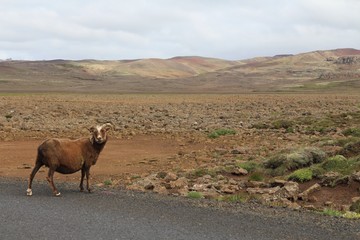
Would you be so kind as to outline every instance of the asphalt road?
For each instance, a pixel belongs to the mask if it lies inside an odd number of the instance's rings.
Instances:
[[[360,239],[360,221],[353,221],[321,216],[317,214],[302,213],[290,211],[283,209],[273,209],[243,205],[232,206],[197,200],[193,201],[177,197],[165,197],[153,194],[134,193],[130,191],[98,189],[92,194],[78,192],[76,184],[57,184],[63,197],[53,197],[47,184],[43,182],[34,182],[32,197],[26,196],[26,181],[11,181],[4,179],[0,179],[0,239],[129,239],[233,239],[346,239]]]

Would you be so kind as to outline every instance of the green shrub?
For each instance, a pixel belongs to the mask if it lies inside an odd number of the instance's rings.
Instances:
[[[343,215],[341,212],[333,209],[326,208],[321,212],[324,214],[330,216],[334,216],[339,217]]]
[[[358,213],[360,213],[360,200],[357,200],[357,201],[353,203],[350,207],[350,211]]]
[[[312,162],[315,163],[319,163],[323,162],[326,158],[327,157],[325,152],[318,148],[314,147],[307,147],[303,149],[305,150],[303,151],[305,151],[311,154],[312,158]]]
[[[316,132],[323,133],[325,133],[330,132],[330,131],[335,129],[336,127],[336,125],[332,120],[328,119],[323,119],[321,120],[313,120],[311,124],[312,125],[310,125],[306,127],[306,131],[308,134],[312,134]]]
[[[326,170],[327,171],[332,171],[342,173],[349,168],[349,163],[347,159],[344,156],[340,155],[336,155],[336,156],[329,158],[322,164],[322,168]]]
[[[294,124],[295,123],[289,120],[277,120],[272,123],[272,128],[275,129],[280,129],[282,128],[287,130],[293,127]]]
[[[280,154],[275,156],[264,162],[264,167],[270,169],[276,169],[280,168],[280,170],[289,170],[289,171],[298,169],[311,166],[312,164],[317,163],[323,162],[325,160],[326,156],[325,152],[317,148],[311,147],[300,149],[287,153]]]
[[[322,165],[317,164],[316,165],[312,165],[310,168],[312,171],[313,178],[320,178],[326,173],[326,169],[325,171],[321,166]]]
[[[360,129],[358,128],[347,128],[349,129],[345,129],[342,133],[346,136],[360,137]]]
[[[310,181],[312,179],[313,175],[313,173],[311,169],[309,168],[305,168],[303,169],[299,169],[294,172],[290,175],[288,179],[291,180],[298,182],[303,182]]]
[[[276,169],[284,165],[285,165],[287,159],[285,154],[280,154],[272,157],[268,160],[264,162],[264,167],[267,168],[272,169]]]
[[[249,180],[254,181],[263,181],[264,179],[265,178],[263,173],[261,172],[256,172],[252,173],[249,177]]]
[[[354,142],[350,142],[345,144],[342,151],[340,153],[345,156],[350,157],[360,155],[360,141],[356,141]]]
[[[250,173],[252,172],[259,167],[259,164],[255,162],[251,161],[247,162],[238,163],[237,166],[241,168],[245,169]]]
[[[236,133],[236,131],[232,129],[218,129],[214,131],[209,134],[208,137],[213,139],[217,138],[221,136],[230,135],[235,135]]]
[[[195,199],[199,199],[204,197],[203,196],[202,193],[195,191],[190,191],[189,193],[188,191],[187,197]]]
[[[270,127],[268,124],[264,123],[256,123],[252,125],[252,128],[259,129],[269,129]]]
[[[105,180],[104,182],[104,185],[108,186],[112,185],[112,181],[108,179],[109,180]]]
[[[244,193],[239,193],[241,194],[236,194],[232,195],[224,196],[222,200],[235,203],[243,203],[248,201],[250,197],[248,194]]]

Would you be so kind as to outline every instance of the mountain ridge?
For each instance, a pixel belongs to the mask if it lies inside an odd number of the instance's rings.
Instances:
[[[228,60],[196,56],[178,56],[166,59],[155,58],[122,60],[68,60],[58,59],[42,61],[22,61],[16,60],[0,61],[0,91],[68,91],[130,92],[233,92],[282,91],[333,90],[342,89],[347,85],[351,88],[360,88],[360,50],[349,48],[330,50],[320,50],[296,54],[283,54],[232,61]]]

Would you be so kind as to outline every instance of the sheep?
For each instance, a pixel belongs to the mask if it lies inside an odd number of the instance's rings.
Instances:
[[[42,144],[40,144],[37,150],[37,156],[35,165],[30,175],[28,183],[27,195],[32,197],[32,183],[35,175],[42,166],[44,165],[49,168],[47,176],[47,180],[53,192],[54,196],[60,196],[60,193],[55,186],[53,179],[54,172],[58,172],[64,174],[71,174],[81,170],[80,191],[84,190],[83,185],[83,181],[86,174],[87,191],[92,192],[89,185],[90,167],[96,164],[97,160],[107,141],[107,133],[113,126],[109,122],[100,126],[92,127],[89,130],[91,134],[90,138],[86,137],[74,140],[53,138],[45,140]]]

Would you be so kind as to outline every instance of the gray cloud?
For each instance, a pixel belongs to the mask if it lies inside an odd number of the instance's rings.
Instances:
[[[197,55],[230,59],[240,59],[258,56],[303,52],[313,50],[347,47],[360,48],[360,2],[355,0],[295,0],[291,1],[281,0],[262,0],[244,1],[226,0],[222,1],[210,0],[185,1],[165,0],[142,0],[124,1],[108,0],[104,1],[86,0],[71,1],[19,0],[1,0],[0,17],[0,58],[29,59],[82,59],[86,58],[103,59],[125,59],[154,57],[165,58],[181,55]]]

